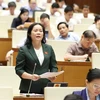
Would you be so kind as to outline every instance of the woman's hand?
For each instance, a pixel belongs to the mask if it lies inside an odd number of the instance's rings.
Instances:
[[[36,74],[32,75],[32,80],[35,81],[39,80],[40,78],[40,76]]]
[[[24,25],[20,25],[16,27],[18,28],[16,29],[20,30],[18,29],[24,29]]]

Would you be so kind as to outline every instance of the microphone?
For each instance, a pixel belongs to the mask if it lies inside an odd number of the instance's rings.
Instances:
[[[26,94],[26,97],[30,97],[30,93],[29,95],[31,87],[33,79],[32,81],[32,78],[29,85],[28,94]],[[34,75],[34,74],[36,67],[36,62],[33,69],[32,75]]]

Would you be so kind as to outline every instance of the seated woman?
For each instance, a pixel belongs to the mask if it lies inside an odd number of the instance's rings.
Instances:
[[[24,26],[25,22],[30,22],[29,17],[29,11],[27,9],[23,8],[22,8],[20,13],[18,17],[13,19],[13,21],[11,27],[12,28],[20,29],[24,29]]]
[[[89,70],[89,71],[86,78],[86,88],[81,91],[75,91],[72,93],[82,96],[83,100],[100,100],[100,69],[94,68],[96,69],[93,69]]]

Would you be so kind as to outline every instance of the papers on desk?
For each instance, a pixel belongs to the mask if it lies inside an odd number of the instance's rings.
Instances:
[[[41,78],[46,78],[55,77],[63,73],[64,73],[64,71],[60,71],[58,72],[47,72],[40,75]]]

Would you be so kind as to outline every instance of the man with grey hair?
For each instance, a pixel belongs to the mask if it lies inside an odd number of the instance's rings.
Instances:
[[[86,61],[87,59],[87,58],[91,57],[92,53],[95,52],[99,52],[97,47],[94,42],[96,37],[95,33],[94,32],[90,30],[87,30],[83,32],[80,42],[76,43],[73,44],[68,47],[70,48],[68,48],[64,58],[65,61],[72,60],[81,60]]]

